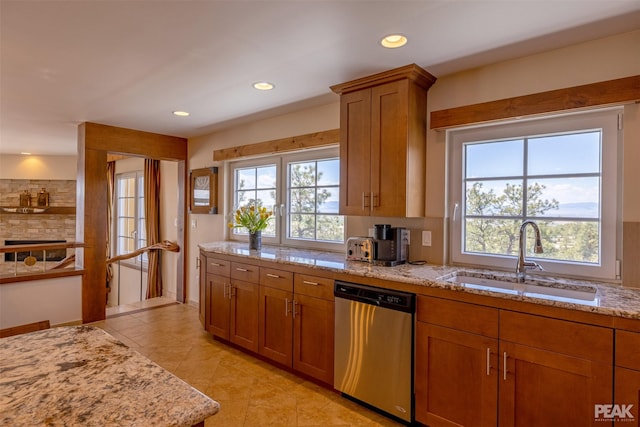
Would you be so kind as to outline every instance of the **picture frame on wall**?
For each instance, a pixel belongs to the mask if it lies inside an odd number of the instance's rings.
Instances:
[[[217,193],[218,185],[218,167],[209,167],[205,168],[195,169],[190,171],[190,212],[198,214],[218,214],[218,197]]]

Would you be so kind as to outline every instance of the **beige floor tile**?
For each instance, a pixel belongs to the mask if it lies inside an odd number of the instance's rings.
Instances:
[[[349,427],[373,426],[394,427],[400,425],[347,399],[342,398],[338,393],[303,379],[290,372],[279,368],[213,339],[200,325],[196,308],[188,305],[173,304],[109,318],[91,325],[102,328],[127,345],[138,351],[221,404],[221,411],[205,421],[205,427],[223,426],[238,427],[296,426]],[[129,309],[140,310],[142,304]]]

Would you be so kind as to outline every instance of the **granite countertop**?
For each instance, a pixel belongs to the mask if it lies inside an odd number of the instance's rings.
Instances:
[[[269,246],[263,246],[260,251],[249,250],[247,243],[224,241],[199,244],[200,249],[207,252],[239,256],[257,260],[270,261],[283,264],[302,265],[310,268],[350,274],[354,276],[368,277],[423,286],[434,287],[495,297],[536,303],[546,305],[640,320],[640,289],[625,288],[620,285],[590,281],[584,281],[547,277],[540,275],[529,274],[527,283],[564,288],[578,289],[582,288],[593,289],[598,297],[587,304],[573,302],[561,298],[553,299],[528,296],[518,293],[508,293],[469,288],[457,283],[446,282],[450,278],[459,275],[490,277],[494,279],[511,281],[515,279],[514,273],[461,267],[436,265],[417,265],[405,264],[393,267],[379,266],[364,262],[346,260],[344,254],[314,250]]]
[[[123,425],[134,426],[192,426],[217,413],[219,404],[140,354],[126,346],[101,329],[87,326],[56,328],[0,339],[0,425],[23,426],[45,425],[50,426],[69,426],[73,425],[92,426]]]

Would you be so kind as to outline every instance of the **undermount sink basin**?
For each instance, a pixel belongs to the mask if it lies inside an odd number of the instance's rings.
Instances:
[[[599,301],[597,288],[586,285],[576,285],[544,280],[546,281],[531,280],[524,283],[518,283],[513,277],[513,281],[507,280],[498,280],[494,278],[485,277],[480,273],[474,273],[472,274],[461,272],[446,280],[448,282],[455,283],[469,289],[475,289],[537,298],[586,305],[595,306],[599,305]]]

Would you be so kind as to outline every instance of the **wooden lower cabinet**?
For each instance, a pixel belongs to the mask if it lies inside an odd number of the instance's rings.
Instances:
[[[595,419],[594,414],[595,404],[611,404],[612,396],[612,366],[594,361],[507,342],[500,342],[500,354],[503,359],[501,377],[499,381],[499,426],[586,426],[590,425],[603,426],[602,422]]]
[[[293,359],[293,368],[298,371],[329,384],[333,384],[334,334],[334,313],[335,305],[332,301],[300,294],[296,294],[294,308],[294,329],[293,340],[294,344]]]
[[[640,333],[623,330],[616,330],[615,376],[614,381],[615,385],[614,392],[614,402],[619,410],[614,418],[616,426],[640,427]],[[636,323],[636,330],[640,329],[640,323]]]
[[[460,329],[464,328],[491,331],[490,317],[480,315],[488,308],[478,306],[477,314],[472,305],[434,298],[419,299],[416,344],[416,419],[427,426],[597,426],[608,425],[594,418],[596,404],[612,404],[613,394],[613,329],[605,328],[503,310],[499,310],[499,335],[496,339]],[[433,325],[439,321],[444,325]]]
[[[251,283],[231,280],[230,278],[207,273],[205,289],[205,299],[207,303],[207,311],[206,315],[207,323],[206,330],[213,335],[255,352],[258,352],[258,319],[259,285]]]
[[[230,259],[200,254],[200,295],[201,301],[200,316],[204,321],[205,329],[214,336],[230,342],[327,384],[333,384],[334,312],[333,289],[333,279],[311,275],[299,274],[289,271],[263,267]]]
[[[296,275],[295,282],[283,272],[271,271],[261,277],[261,283],[265,283],[260,290],[259,353],[264,356],[308,376],[328,384],[333,384],[334,312],[333,289],[333,280],[327,278],[305,275]],[[275,276],[286,279],[278,281]]]
[[[206,315],[207,323],[206,330],[213,335],[229,341],[230,311],[230,278],[207,273],[206,278],[205,295],[207,311]]]
[[[257,353],[258,351],[259,288],[259,284],[235,280],[231,280],[230,317],[229,341],[237,345]]]
[[[417,322],[416,333],[419,338],[416,342],[416,417],[422,423],[432,427],[447,426],[495,426],[497,421],[498,375],[498,340],[479,335],[421,322]]]
[[[207,278],[206,280],[207,274],[206,267],[207,257],[202,253],[200,253],[198,261],[199,277],[199,319],[202,326],[206,331],[207,327],[207,322],[206,315],[208,311],[206,309],[206,305],[208,300],[206,296]]]
[[[264,286],[260,286],[260,293],[259,316],[259,346],[258,353],[278,363],[288,366],[292,366],[293,354],[293,319],[291,308],[293,301],[293,292]]]
[[[615,426],[621,426],[636,427],[640,426],[640,411],[639,407],[640,403],[640,371],[619,367],[615,367],[615,380],[614,402],[620,409],[621,415],[615,418]],[[632,417],[631,419],[626,412],[627,407]]]

